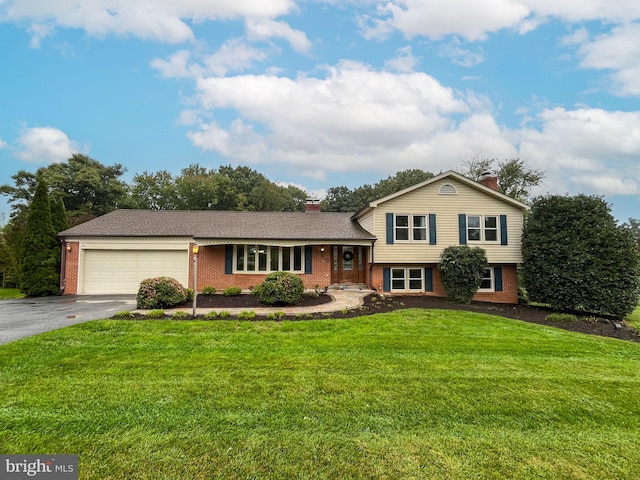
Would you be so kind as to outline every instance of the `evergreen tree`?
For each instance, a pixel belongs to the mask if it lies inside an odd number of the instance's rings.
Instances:
[[[640,254],[632,234],[627,228],[617,225],[606,202],[599,197],[583,195],[567,196],[552,195],[535,199],[525,225],[522,242],[524,283],[531,300],[549,304],[557,310],[609,314],[623,318],[637,307],[640,291]]]
[[[59,277],[56,269],[60,252],[58,239],[53,226],[48,188],[44,181],[39,181],[34,196],[28,209],[26,228],[23,245],[21,291],[30,296],[41,296],[55,294],[59,289]]]
[[[62,198],[58,194],[51,202],[51,207],[52,223],[54,230],[57,234],[69,228],[69,223]],[[60,276],[61,270],[61,251],[62,245],[58,239],[56,251],[56,271]]]

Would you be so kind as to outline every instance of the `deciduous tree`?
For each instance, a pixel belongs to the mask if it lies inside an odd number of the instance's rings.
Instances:
[[[491,172],[498,178],[498,190],[506,195],[519,201],[526,202],[530,195],[532,188],[539,185],[544,177],[544,171],[535,169],[528,166],[525,160],[518,158],[512,158],[501,161],[495,159],[478,156],[476,156],[471,159],[463,161],[463,168],[461,174],[473,180],[479,180],[484,173]]]

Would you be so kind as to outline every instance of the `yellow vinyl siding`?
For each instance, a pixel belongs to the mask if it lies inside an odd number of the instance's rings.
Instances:
[[[442,249],[452,245],[459,245],[458,214],[463,213],[469,215],[507,215],[507,225],[508,245],[504,246],[497,243],[470,242],[468,246],[478,246],[486,250],[489,263],[521,263],[521,235],[523,223],[523,214],[521,209],[502,200],[451,178],[445,178],[389,200],[380,204],[374,209],[372,233],[379,238],[375,245],[375,263],[438,263]],[[386,213],[403,214],[436,214],[437,244],[432,246],[427,242],[397,242],[393,244],[386,244]],[[456,195],[438,193],[441,186],[446,183],[454,185],[457,190]]]
[[[358,223],[366,230],[370,233],[373,233],[374,227],[374,211],[373,211],[364,215],[360,218],[358,219]]]

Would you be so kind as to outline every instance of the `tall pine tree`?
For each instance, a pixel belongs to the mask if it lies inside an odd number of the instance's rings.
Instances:
[[[23,246],[21,291],[30,296],[41,296],[55,294],[59,291],[59,276],[57,272],[58,258],[60,254],[59,244],[52,220],[51,209],[47,184],[43,181],[39,181],[34,196],[28,210],[26,229]]]

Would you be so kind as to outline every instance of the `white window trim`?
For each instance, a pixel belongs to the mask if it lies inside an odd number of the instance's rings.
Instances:
[[[487,267],[485,271],[489,271],[490,275],[490,288],[480,288],[479,287],[478,292],[488,293],[495,292],[495,274],[494,267]]]
[[[286,271],[291,273],[300,274],[304,273],[305,267],[305,249],[301,246],[278,246],[278,270],[271,270],[271,249],[274,245],[252,244],[241,244],[244,248],[243,269],[238,271],[237,264],[237,249],[238,245],[236,244],[233,248],[233,274],[263,275],[271,273],[275,271],[282,271],[282,248],[290,248],[290,264],[292,268]],[[257,247],[260,246],[266,246],[266,262],[267,270],[259,270],[258,261],[258,257],[256,256],[256,270],[247,270],[249,248]],[[292,269],[295,263],[294,248],[301,248],[301,254],[300,269],[296,270]]]
[[[481,243],[496,244],[500,242],[500,215],[496,214],[487,214],[483,215],[479,214],[466,214],[466,232],[467,242],[470,243],[480,244]],[[469,217],[479,217],[480,221],[480,240],[474,240],[470,239],[469,232]],[[496,240],[486,240],[486,234],[485,219],[489,217],[496,217]]]
[[[425,273],[424,268],[420,267],[390,267],[390,288],[391,292],[425,292]],[[403,270],[404,274],[404,284],[405,288],[401,289],[397,289],[392,286],[394,281],[393,272],[395,270]],[[421,272],[420,281],[421,281],[421,285],[420,289],[410,289],[410,282],[412,279],[410,276],[410,270],[417,270]],[[400,280],[397,277],[396,280]]]
[[[429,214],[425,213],[416,213],[412,214],[406,213],[398,213],[394,215],[394,223],[393,227],[394,243],[411,243],[428,244],[430,239],[429,224]],[[396,235],[397,229],[396,220],[398,216],[408,216],[408,240],[398,240]],[[415,217],[424,217],[425,221],[425,240],[414,240],[414,229],[413,218]]]

